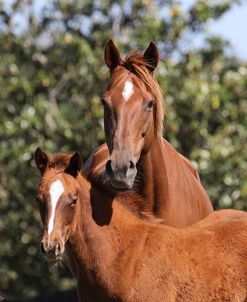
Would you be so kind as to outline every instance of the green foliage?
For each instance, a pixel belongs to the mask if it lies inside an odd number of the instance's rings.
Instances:
[[[0,99],[0,138],[1,142],[0,155],[1,170],[0,195],[0,262],[0,290],[12,299],[30,297],[42,292],[46,293],[71,287],[74,283],[65,269],[59,269],[44,262],[39,254],[39,244],[42,231],[37,204],[34,199],[39,177],[33,158],[34,151],[38,145],[49,152],[80,150],[85,159],[104,139],[100,98],[109,75],[103,60],[103,51],[106,40],[113,37],[125,53],[133,47],[144,49],[152,39],[157,41],[162,58],[167,58],[159,65],[157,76],[165,95],[166,106],[165,135],[175,147],[192,160],[199,170],[202,180],[216,207],[233,207],[244,210],[247,206],[247,105],[247,65],[234,58],[226,55],[227,43],[216,37],[211,37],[206,41],[203,49],[186,51],[184,45],[199,32],[203,33],[204,26],[208,20],[218,18],[237,1],[198,1],[188,11],[184,11],[177,1],[168,0],[146,1],[88,1],[65,0],[45,2],[43,9],[37,12],[38,2],[15,1],[10,8],[1,3],[0,20]],[[18,23],[18,15],[23,19]]]
[[[247,147],[245,143],[247,139],[247,122],[246,115],[247,83],[246,78],[247,66],[239,62],[234,58],[226,58],[217,39],[211,39],[203,50],[189,53],[183,56],[180,62],[176,63],[166,64],[165,70],[169,77],[166,84],[167,88],[167,128],[166,132],[171,141],[187,156],[193,161],[199,171],[204,184],[216,208],[224,208],[233,207],[239,209],[247,209],[246,194]]]

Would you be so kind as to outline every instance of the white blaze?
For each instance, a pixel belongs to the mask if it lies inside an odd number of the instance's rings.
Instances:
[[[56,209],[57,203],[60,197],[64,191],[64,188],[62,183],[60,180],[56,180],[56,181],[52,183],[49,191],[50,195],[51,203],[51,213],[48,225],[48,235],[50,236],[54,226],[55,211]]]
[[[133,93],[134,93],[133,84],[131,81],[126,81],[125,84],[122,94],[125,101],[127,102]]]

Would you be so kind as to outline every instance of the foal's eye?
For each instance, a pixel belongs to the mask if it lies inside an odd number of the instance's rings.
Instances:
[[[73,198],[70,204],[70,207],[74,208],[76,204],[77,200],[77,197],[73,197]]]
[[[154,101],[152,100],[148,102],[147,106],[147,110],[150,111],[151,111],[154,106]]]

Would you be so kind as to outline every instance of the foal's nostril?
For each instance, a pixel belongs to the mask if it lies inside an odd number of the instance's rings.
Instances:
[[[61,252],[61,245],[59,242],[56,244],[55,251],[55,255],[58,256]]]
[[[41,242],[40,247],[41,252],[44,254],[47,252],[44,246],[44,244],[45,243]]]

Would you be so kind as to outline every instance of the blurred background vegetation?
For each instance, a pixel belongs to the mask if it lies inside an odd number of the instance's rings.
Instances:
[[[216,1],[197,1],[186,10],[178,0],[129,0],[125,1],[103,0],[84,1],[72,0],[51,1],[33,0],[14,0],[0,2],[0,171],[0,292],[14,301],[33,297],[40,294],[69,289],[75,285],[67,269],[50,266],[42,260],[39,251],[41,228],[38,207],[34,198],[40,175],[34,165],[33,153],[38,145],[49,152],[80,150],[85,160],[95,147],[104,142],[104,136],[100,98],[110,76],[103,59],[104,44],[111,37],[125,54],[132,48],[146,49],[151,39],[157,42],[162,60],[156,73],[159,82],[164,92],[166,105],[165,136],[178,150],[192,160],[199,171],[203,183],[213,203],[215,208],[233,207],[237,209],[247,209],[247,64],[233,55],[230,44],[220,37],[205,35],[205,27],[210,20],[218,19],[235,5],[242,5],[239,1],[230,0]],[[191,47],[193,39],[199,35],[204,38],[200,48]]]

